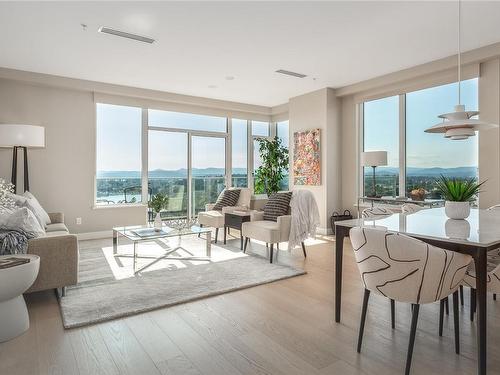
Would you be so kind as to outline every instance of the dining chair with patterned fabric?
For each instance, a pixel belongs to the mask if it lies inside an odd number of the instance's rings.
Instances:
[[[459,353],[458,289],[464,278],[468,267],[472,259],[471,256],[450,251],[433,246],[411,237],[378,229],[355,227],[350,230],[350,237],[356,260],[365,290],[359,331],[357,351],[361,351],[362,341],[369,299],[371,292],[399,302],[411,303],[412,307],[412,315],[410,337],[407,354],[405,374],[409,374],[410,370],[420,305],[438,302],[453,294],[454,325],[455,331],[455,351]]]
[[[361,215],[363,218],[372,219],[384,218],[392,215],[394,213],[386,208],[374,206],[376,207],[367,208],[363,210]]]
[[[488,252],[488,271],[492,271],[497,265],[500,265],[500,249],[496,249]],[[476,309],[476,293],[475,288],[471,288],[470,299],[470,320],[472,321],[474,320],[474,316]],[[486,209],[487,211],[500,210],[500,204],[496,204]],[[468,274],[475,275],[475,270],[473,269],[473,265],[472,263],[468,270]],[[496,290],[488,290],[493,293],[493,299],[496,300],[497,298],[497,293],[500,293],[500,291]],[[463,302],[463,295],[460,296]],[[460,289],[463,290],[463,284]],[[468,285],[464,283],[465,286],[469,286]]]
[[[422,210],[424,208],[414,203],[406,203],[401,206],[401,208],[403,213],[407,214],[411,214]]]
[[[492,251],[488,252],[488,260],[487,267],[488,271],[487,278],[487,291],[493,294],[494,299],[496,300],[496,294],[500,294],[500,248]],[[468,269],[464,280],[463,285],[467,286],[471,288],[470,315],[470,320],[473,321],[476,310],[476,279],[474,262],[472,262]]]

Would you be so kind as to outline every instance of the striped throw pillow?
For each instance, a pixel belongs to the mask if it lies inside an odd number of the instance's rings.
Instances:
[[[282,193],[276,193],[270,196],[269,199],[264,208],[264,220],[277,221],[278,216],[283,216],[288,214],[289,210],[290,201],[292,196],[292,192],[286,192]]]
[[[236,206],[237,203],[239,198],[240,193],[241,189],[233,189],[229,190],[227,189],[223,191],[223,192],[219,197],[212,210],[216,210],[221,211],[223,207],[228,207]]]

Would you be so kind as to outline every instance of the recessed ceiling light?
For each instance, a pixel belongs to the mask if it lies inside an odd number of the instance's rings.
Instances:
[[[217,86],[215,85],[208,85],[208,88],[213,89],[217,88]]]
[[[295,77],[299,78],[303,78],[307,77],[307,75],[286,70],[283,69],[280,69],[275,71],[277,73],[278,73]]]
[[[139,35],[126,32],[114,29],[107,27],[100,27],[97,32],[113,35],[138,41],[147,43],[151,44],[156,41],[155,40],[151,38]]]
[[[233,76],[226,76],[225,79],[230,81],[235,79],[235,77]]]

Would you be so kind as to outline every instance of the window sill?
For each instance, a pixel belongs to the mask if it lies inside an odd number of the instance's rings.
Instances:
[[[98,205],[94,204],[91,208],[95,210],[121,208],[133,208],[142,207],[147,208],[147,204],[137,203],[132,203],[130,204],[114,204],[102,205]]]

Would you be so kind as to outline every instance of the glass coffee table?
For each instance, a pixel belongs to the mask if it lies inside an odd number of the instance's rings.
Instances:
[[[163,225],[161,230],[157,230],[151,225],[141,225],[137,226],[133,226],[117,227],[113,228],[113,255],[116,257],[132,257],[134,273],[140,272],[161,260],[165,259],[182,260],[210,261],[211,253],[211,229],[194,226],[182,229],[176,229]],[[142,242],[147,242],[159,239],[177,237],[179,238],[179,245],[169,249],[157,256],[138,255],[138,244]],[[206,242],[206,256],[202,257],[193,255],[186,249],[180,246],[180,240],[182,236],[196,235],[205,234]],[[133,254],[118,254],[118,239],[119,235],[124,237],[133,242]],[[137,270],[137,258],[146,259],[153,259],[153,261]],[[176,252],[184,252],[188,254],[187,256],[181,256],[172,254]]]

